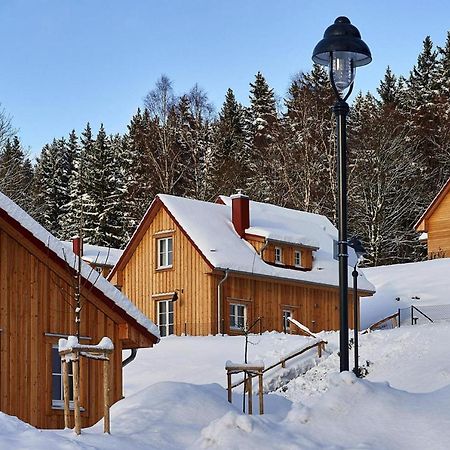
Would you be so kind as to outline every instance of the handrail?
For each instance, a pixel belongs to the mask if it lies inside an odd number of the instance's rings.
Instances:
[[[397,312],[393,314],[383,319],[382,319],[368,327],[365,331],[362,332],[362,334],[366,334],[373,330],[374,329],[375,329],[384,323],[397,317],[398,317],[398,324],[399,322],[400,317],[399,316],[399,312]]]
[[[321,340],[313,344],[303,348],[300,350],[290,354],[286,357],[282,358],[276,363],[264,369],[263,372],[264,373],[280,365],[284,368],[287,361],[298,356],[315,347],[318,347],[318,353],[320,358],[324,348],[328,341]],[[243,379],[235,383],[230,387],[234,388],[244,383],[246,379]]]
[[[419,309],[413,305],[411,307],[421,314],[431,322],[434,323],[434,321]]]

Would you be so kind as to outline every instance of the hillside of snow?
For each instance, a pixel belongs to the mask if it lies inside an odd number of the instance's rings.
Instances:
[[[406,308],[412,305],[420,306],[431,305],[450,305],[450,258],[445,258],[419,262],[375,267],[362,269],[365,276],[377,288],[374,297],[361,298],[361,328],[366,328],[377,321],[397,312],[398,308]]]

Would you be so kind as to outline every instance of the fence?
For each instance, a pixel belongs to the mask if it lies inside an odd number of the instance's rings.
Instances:
[[[398,310],[400,326],[413,325],[450,320],[450,305],[426,305],[418,307],[414,306],[403,308]]]

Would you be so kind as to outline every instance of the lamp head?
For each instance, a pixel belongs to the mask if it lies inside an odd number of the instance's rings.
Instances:
[[[321,41],[314,47],[312,58],[315,63],[329,67],[330,77],[338,92],[340,93],[350,86],[354,79],[356,68],[362,66],[369,64],[372,60],[371,53],[366,43],[361,39],[361,35],[356,27],[350,23],[350,19],[342,16],[337,18],[333,24],[327,28]]]

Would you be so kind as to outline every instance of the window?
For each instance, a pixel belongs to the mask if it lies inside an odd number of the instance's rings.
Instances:
[[[174,334],[174,319],[173,300],[163,300],[158,302],[157,301],[158,315],[158,324],[160,332],[161,337],[167,336],[173,334]]]
[[[282,249],[279,247],[275,247],[275,263],[282,263]]]
[[[301,255],[301,251],[297,250],[294,253],[294,266],[298,267],[302,267]]]
[[[246,305],[240,304],[230,304],[230,329],[239,330],[244,330],[247,320],[247,309]]]
[[[288,319],[293,316],[291,310],[283,310],[282,313],[283,331],[285,332],[289,332],[291,323]]]
[[[339,260],[339,245],[337,240],[333,240],[333,257],[335,260]]]
[[[62,408],[64,405],[64,397],[63,393],[64,391],[62,369],[61,358],[59,354],[58,346],[54,345],[56,346],[52,346],[52,407],[58,408]],[[73,382],[72,365],[71,361],[68,365],[69,379],[69,394],[70,406],[73,407]]]
[[[168,237],[166,238],[161,238],[157,240],[158,256],[158,261],[157,268],[168,268],[172,267],[173,259],[173,237]]]

